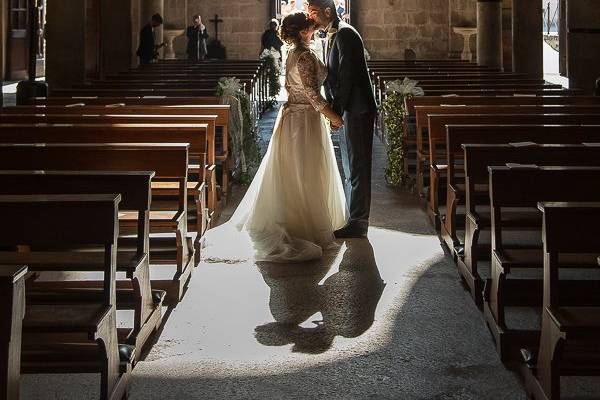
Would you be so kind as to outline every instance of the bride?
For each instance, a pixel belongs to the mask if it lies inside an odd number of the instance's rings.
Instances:
[[[209,232],[203,258],[210,261],[239,259],[254,256],[254,261],[283,262],[298,262],[321,258],[323,251],[334,242],[334,231],[345,226],[348,214],[342,185],[329,132],[329,125],[335,129],[343,125],[343,119],[334,112],[319,92],[326,77],[326,67],[309,47],[316,26],[307,13],[299,11],[286,16],[282,22],[281,33],[282,39],[292,46],[286,62],[286,81],[285,86],[289,96],[288,101],[280,110],[268,149],[254,179],[241,203],[228,223]]]

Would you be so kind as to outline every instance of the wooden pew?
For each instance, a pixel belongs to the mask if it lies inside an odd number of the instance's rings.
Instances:
[[[59,124],[2,124],[0,126],[0,143],[151,143],[190,143],[190,149],[189,154],[194,163],[204,164],[207,143],[206,128],[205,124],[111,124],[98,123],[94,124],[81,123]],[[192,197],[196,207],[195,220],[200,222],[197,227],[201,228],[204,217],[205,180],[192,181],[188,179],[188,196]],[[179,181],[168,180],[159,182],[153,182],[154,196],[178,197],[179,193]],[[200,228],[194,240],[195,246],[199,250],[203,232]],[[214,198],[215,184],[211,174],[208,179],[212,191],[208,198]],[[159,223],[151,219],[151,227]],[[185,232],[188,232],[186,220]]]
[[[155,179],[168,179],[177,181],[179,186],[177,204],[173,204],[169,210],[150,211],[150,245],[151,283],[153,289],[165,290],[168,294],[164,302],[171,304],[178,302],[182,297],[193,270],[194,240],[187,235],[186,222],[187,197],[186,192],[189,144],[131,144],[123,143],[101,144],[85,144],[43,143],[38,141],[33,144],[0,144],[0,170],[30,170],[129,171],[155,171]],[[137,215],[129,213],[122,213],[121,223],[136,228],[138,222]],[[137,236],[126,235],[120,239],[128,247],[137,245]],[[175,263],[174,267],[167,263]]]
[[[524,97],[527,96],[555,96],[566,95],[570,96],[584,94],[580,89],[561,89],[529,88],[517,89],[519,88],[489,87],[491,88],[477,89],[462,88],[447,90],[449,89],[437,89],[429,90],[424,94],[427,96],[444,96],[453,95],[469,97],[472,96],[513,96],[520,95]]]
[[[517,208],[539,217],[536,222],[527,227],[520,227],[519,230],[532,230],[539,233],[541,243],[541,221],[536,205],[539,201],[600,201],[600,193],[595,186],[600,176],[600,147],[592,146],[582,146],[589,148],[585,157],[582,152],[574,155],[582,165],[595,163],[596,167],[543,167],[525,168],[489,167],[492,244],[491,278],[486,283],[484,295],[484,317],[492,335],[501,358],[505,361],[517,356],[520,348],[535,346],[539,341],[539,330],[518,329],[506,326],[506,306],[541,306],[543,297],[543,280],[518,278],[511,276],[514,269],[539,270],[543,269],[544,254],[540,243],[524,244],[519,238],[511,240],[506,235],[505,223],[510,227],[511,209]],[[580,293],[585,293],[588,304],[600,304],[600,280],[585,280],[569,279],[560,289],[563,302],[570,305],[575,303]],[[597,253],[586,257],[565,254],[558,260],[560,268],[598,268]]]
[[[0,265],[0,304],[1,308],[0,317],[0,368],[0,398],[10,400],[19,398],[19,387],[21,363],[21,349],[22,323],[25,313],[25,277],[27,273],[27,266]]]
[[[429,80],[421,79],[417,85],[425,91],[425,95],[456,94],[468,95],[477,91],[508,91],[518,93],[532,91],[566,91],[566,93],[577,93],[580,91],[563,89],[561,85],[551,84],[543,82],[529,82],[521,80],[517,80],[513,82],[506,82],[501,79],[493,79],[478,82],[467,78],[461,79],[450,76],[448,80],[444,81],[440,80]],[[386,90],[388,81],[380,80],[377,89],[380,101],[384,100],[386,96]]]
[[[524,141],[533,141],[541,143],[578,143],[600,140],[600,133],[597,129],[565,126],[547,127],[530,127],[523,126],[501,131],[490,131],[490,134],[479,135],[474,131],[469,138],[468,133],[460,139],[460,131],[456,141],[464,143],[483,142],[488,144],[463,144],[465,176],[464,184],[451,180],[449,187],[452,193],[457,193],[455,198],[465,198],[466,215],[460,217],[465,219],[465,233],[462,241],[458,238],[459,244],[453,247],[459,273],[469,290],[475,302],[480,308],[483,304],[483,281],[479,273],[478,265],[480,260],[489,260],[491,252],[490,245],[481,243],[480,236],[491,229],[491,215],[489,209],[489,180],[488,167],[513,163],[521,164],[532,163],[540,165],[596,165],[595,154],[593,149],[579,145],[550,145],[517,146],[506,143]],[[456,227],[457,223],[449,220],[458,218],[457,212],[448,212],[446,219],[447,225]],[[513,219],[513,229],[519,228],[519,221]],[[526,218],[524,224],[529,222]]]
[[[127,385],[131,369],[130,357],[134,356],[134,349],[130,346],[119,346],[117,340],[115,301],[117,296],[115,284],[118,226],[118,209],[120,195],[100,195],[0,196],[0,217],[4,226],[0,233],[0,246],[20,249],[0,251],[0,263],[19,261],[28,266],[31,271],[92,271],[102,272],[104,281],[102,297],[97,304],[73,305],[27,305],[23,325],[21,373],[100,373],[100,396],[102,400],[119,399],[126,395]],[[102,252],[84,257],[73,258],[73,253],[61,250],[65,247],[87,246],[102,246]]]
[[[532,79],[519,75],[502,75],[487,73],[434,74],[424,74],[416,72],[404,74],[400,76],[392,75],[378,75],[373,81],[373,88],[377,99],[380,103],[384,98],[388,86],[391,82],[408,78],[418,82],[419,87],[423,84],[438,84],[451,85],[455,83],[456,87],[472,84],[493,84],[498,83],[505,84],[535,84],[540,85],[546,82],[541,79]]]
[[[600,112],[600,104],[582,105],[573,105],[569,104],[555,105],[521,105],[495,104],[491,105],[447,105],[425,106],[415,106],[417,148],[416,173],[416,177],[423,177],[416,180],[417,186],[417,193],[423,198],[425,198],[424,187],[424,182],[428,175],[423,168],[423,164],[428,162],[429,158],[428,145],[428,133],[429,115],[452,115],[481,114],[483,115],[498,114],[591,114]]]
[[[428,179],[428,168],[422,170],[422,165],[418,163],[416,152],[416,107],[421,106],[427,106],[456,105],[467,106],[478,105],[485,106],[508,105],[518,106],[523,105],[587,105],[600,104],[600,98],[592,96],[577,96],[562,94],[564,95],[540,96],[515,96],[511,95],[491,96],[423,96],[410,98],[405,100],[405,107],[407,115],[404,121],[404,127],[407,150],[407,154],[405,158],[404,171],[408,176],[417,176],[416,167],[423,171],[424,177]],[[421,196],[425,196],[421,188],[419,192]]]
[[[493,105],[497,104],[510,105],[559,105],[563,104],[578,105],[600,104],[600,98],[593,96],[574,96],[570,95],[534,96],[505,95],[503,96],[471,96],[467,97],[455,96],[419,96],[405,99],[405,108],[410,117],[415,117],[415,107],[419,106],[460,105]]]
[[[561,376],[600,376],[600,357],[597,340],[600,335],[600,308],[597,303],[590,305],[586,298],[589,293],[583,291],[574,302],[565,299],[564,281],[560,276],[560,258],[566,254],[575,255],[600,254],[598,244],[600,240],[598,228],[600,221],[600,203],[561,203],[543,202],[537,205],[543,214],[544,290],[541,337],[538,351],[527,349],[522,351],[526,363],[524,368],[527,393],[532,399],[541,399],[556,400],[561,398]]]
[[[154,105],[158,106],[205,105],[215,105],[219,104],[219,100],[216,96],[193,97],[157,96],[129,96],[121,94],[114,96],[100,96],[96,95],[86,96],[70,96],[60,97],[56,96],[50,97],[34,97],[30,99],[30,105],[68,105],[72,106],[95,105],[121,106],[130,105]]]
[[[0,170],[0,195],[92,194],[116,193],[121,195],[120,213],[131,213],[138,214],[134,229],[129,220],[120,226],[121,234],[132,232],[137,240],[132,249],[120,244],[117,256],[117,271],[125,274],[126,280],[118,281],[116,308],[133,311],[132,326],[119,329],[119,341],[134,346],[140,353],[150,336],[158,327],[162,320],[162,307],[166,292],[159,290],[152,291],[150,280],[149,251],[149,220],[151,191],[151,182],[154,172],[123,172],[39,171],[8,171]],[[94,278],[83,275],[74,280],[56,282],[43,279],[37,281],[28,288],[28,302],[32,304],[57,303],[64,304],[69,303],[76,304],[94,302],[98,299],[97,283]],[[68,296],[65,296],[64,290],[68,290]]]
[[[176,115],[105,114],[92,114],[81,107],[74,108],[64,108],[60,110],[71,112],[68,114],[64,113],[54,114],[47,113],[15,114],[14,111],[0,114],[0,124],[27,124],[36,123],[59,124],[125,124],[156,124],[163,125],[174,124],[179,127],[183,124],[206,124],[206,139],[195,134],[185,135],[180,132],[175,135],[170,134],[168,138],[161,141],[191,143],[191,154],[193,158],[190,170],[189,192],[194,208],[191,212],[191,217],[188,223],[190,229],[198,232],[198,237],[201,238],[208,226],[210,219],[219,215],[221,207],[218,202],[216,179],[214,172],[216,165],[215,142],[215,126],[216,116]],[[161,137],[152,136],[126,140],[130,142],[160,142]],[[92,137],[91,141],[97,141],[96,137]],[[206,204],[210,212],[205,212]],[[204,184],[207,189],[204,195]],[[165,189],[169,189],[167,185],[163,185]],[[159,190],[155,194],[160,195]],[[158,183],[155,188],[159,187]]]
[[[196,122],[208,124],[209,141],[211,136],[213,120],[213,116],[217,116],[214,121],[215,131],[215,163],[211,162],[210,153],[207,157],[209,166],[219,163],[223,165],[221,177],[221,189],[222,201],[226,203],[230,185],[229,170],[226,166],[231,162],[229,150],[229,105],[168,105],[169,101],[164,100],[165,105],[160,105],[160,101],[153,101],[153,104],[147,104],[125,105],[131,99],[121,98],[108,99],[104,104],[94,101],[94,105],[86,105],[82,103],[77,103],[73,105],[48,105],[7,107],[0,110],[0,114],[31,113],[62,114],[73,114],[126,115],[145,115],[168,115],[197,116],[201,118]],[[209,207],[214,214],[211,218],[217,219],[220,212],[218,205],[218,198],[208,198]],[[199,167],[192,166],[192,172],[197,172]],[[102,98],[95,99],[102,100]]]
[[[536,123],[534,115],[547,116],[553,120],[548,119],[549,124],[555,122],[569,124],[573,122],[579,122],[593,124],[600,123],[600,117],[599,108],[590,108],[591,106],[584,106],[582,110],[571,112],[571,108],[564,109],[558,108],[563,114],[545,114],[548,110],[545,105],[538,113],[538,108],[519,107],[517,113],[512,113],[512,107],[508,106],[505,110],[500,108],[497,113],[492,109],[488,109],[489,114],[477,114],[475,110],[471,110],[469,106],[462,112],[455,112],[439,114],[430,114],[433,125],[431,129],[432,135],[438,137],[445,136],[441,143],[446,142],[444,151],[436,147],[436,154],[443,153],[446,159],[446,214],[440,216],[442,237],[450,249],[454,248],[459,242],[456,236],[456,231],[454,214],[458,205],[464,200],[464,194],[456,191],[451,186],[454,182],[455,177],[459,177],[463,170],[462,143],[479,143],[479,138],[471,136],[464,137],[454,131],[449,134],[446,122],[453,124],[461,124],[468,121],[487,123],[484,115],[497,115],[499,120],[501,116],[505,116],[516,124],[523,122],[527,124],[529,120]],[[489,142],[483,137],[481,143],[499,143],[495,138],[491,137]],[[510,137],[510,142],[528,141],[518,139],[518,137]],[[462,119],[462,116],[473,115],[472,119]],[[431,159],[431,155],[428,150],[424,155]],[[548,106],[552,110],[556,107],[566,107],[564,106]],[[539,143],[548,143],[542,138]],[[420,139],[420,147],[424,140]],[[467,142],[463,140],[471,140],[474,142]],[[566,120],[559,116],[566,116]],[[570,142],[555,142],[559,143],[572,143]]]
[[[50,92],[50,97],[79,97],[94,96],[105,97],[128,96],[140,97],[147,96],[187,97],[210,97],[215,95],[215,89],[170,89],[166,88],[156,89],[128,88],[130,89],[122,88],[104,89],[91,87],[93,88],[69,89],[55,89]]]
[[[150,114],[182,114],[217,115],[216,126],[217,127],[215,144],[216,148],[216,161],[222,164],[221,183],[221,189],[223,201],[227,201],[230,183],[230,170],[228,166],[231,162],[231,158],[229,150],[229,105],[218,105],[219,100],[215,98],[204,99],[200,98],[172,98],[164,97],[140,98],[116,97],[112,98],[92,97],[83,98],[79,97],[70,98],[37,98],[32,100],[35,108],[46,108],[51,107],[53,112],[59,107],[74,108],[85,108],[95,113],[119,114],[123,113]],[[16,112],[14,107],[6,107],[0,111],[8,113]],[[87,108],[95,105],[93,109]]]
[[[447,176],[446,171],[447,167],[446,141],[446,125],[503,124],[508,121],[512,124],[518,125],[554,124],[563,124],[600,125],[600,114],[499,114],[495,113],[478,115],[472,114],[446,115],[429,115],[428,133],[430,182],[429,191],[429,204],[427,210],[432,223],[439,230],[441,225],[439,206],[440,197],[446,197],[444,192],[445,186],[440,187],[440,179]],[[422,154],[422,143],[417,136],[417,151]],[[423,180],[423,176],[417,176],[417,180]]]

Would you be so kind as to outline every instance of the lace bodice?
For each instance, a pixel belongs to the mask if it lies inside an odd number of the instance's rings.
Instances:
[[[310,50],[302,48],[295,48],[289,53],[286,65],[286,82],[285,86],[288,93],[288,103],[293,104],[310,104],[318,111],[320,111],[329,104],[321,94],[321,88],[327,76],[327,69],[321,60]]]

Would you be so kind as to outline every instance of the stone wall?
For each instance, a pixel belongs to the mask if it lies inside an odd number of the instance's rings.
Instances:
[[[405,49],[409,48],[415,51],[418,58],[434,58],[459,57],[463,46],[462,37],[452,32],[453,26],[476,27],[476,0],[353,0],[352,5],[353,9],[354,23],[362,34],[367,48],[373,58],[386,59],[403,57]],[[270,0],[238,0],[234,1],[212,0],[165,0],[165,28],[182,28],[189,24],[189,20],[193,14],[200,13],[209,29],[209,34],[214,38],[214,25],[208,21],[218,14],[224,21],[220,26],[220,39],[227,48],[229,58],[255,58],[259,51],[259,40],[270,16],[269,7]],[[175,40],[175,48],[179,57],[185,57],[185,36]],[[471,40],[471,48],[475,56],[475,35]],[[505,1],[510,11],[510,0]]]
[[[449,56],[458,57],[462,49],[462,38],[452,33],[451,26],[476,26],[476,0],[355,0],[353,4],[355,14],[357,18],[356,24],[363,36],[367,48],[373,57],[382,59],[403,57],[404,50],[409,48],[415,51],[418,58],[444,58]],[[475,47],[473,38],[472,49]]]
[[[237,0],[233,1],[215,0],[179,0],[165,0],[165,29],[172,28],[183,28],[190,24],[191,17],[195,14],[200,14],[211,38],[215,37],[214,24],[209,22],[217,13],[224,22],[219,24],[219,39],[227,49],[227,56],[231,59],[257,59],[260,49],[260,38],[262,33],[266,28],[267,23],[270,18],[269,5],[269,0]],[[175,50],[179,57],[185,57],[186,37],[180,37],[175,40]]]

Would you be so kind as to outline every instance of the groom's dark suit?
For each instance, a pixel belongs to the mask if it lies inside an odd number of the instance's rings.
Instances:
[[[340,138],[340,142],[344,172],[346,178],[345,187],[346,196],[350,211],[350,226],[366,231],[368,225],[371,197],[372,146],[376,113],[376,103],[366,63],[362,38],[355,28],[337,18],[333,23],[328,38],[328,49],[326,58],[328,69],[328,76],[325,83],[326,95],[334,110],[343,116],[345,129]]]

